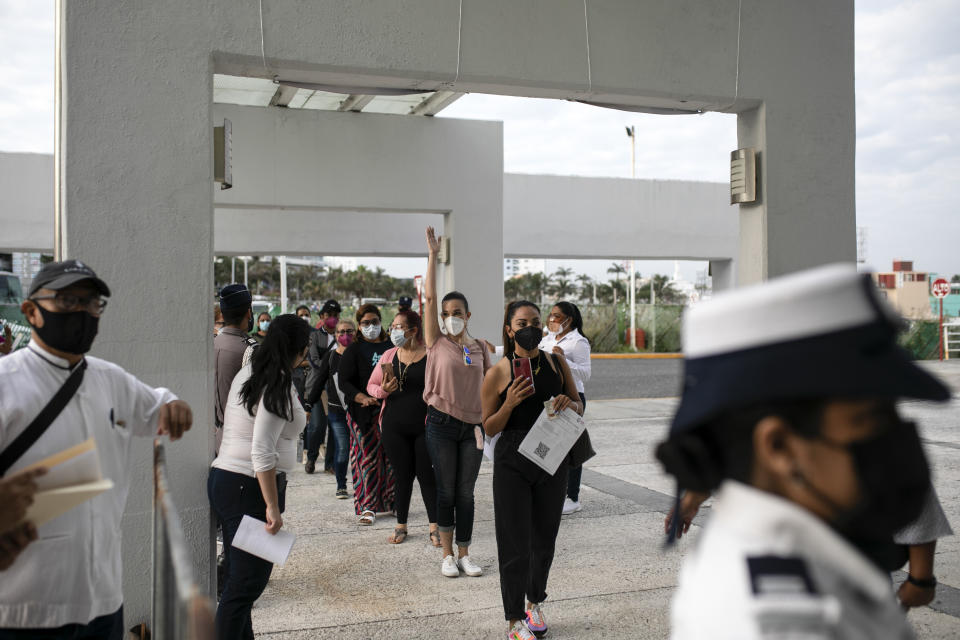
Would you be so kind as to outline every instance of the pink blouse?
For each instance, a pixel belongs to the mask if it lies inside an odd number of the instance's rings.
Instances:
[[[472,345],[467,345],[471,365],[466,365],[464,361],[464,352],[458,343],[444,335],[440,337],[427,350],[424,402],[428,405],[468,424],[480,424],[482,419],[481,390],[484,375],[491,366],[490,357],[486,341],[477,338]]]

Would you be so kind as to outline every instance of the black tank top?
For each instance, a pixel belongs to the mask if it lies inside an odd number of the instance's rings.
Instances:
[[[540,416],[544,409],[544,403],[551,398],[563,393],[563,382],[559,370],[559,362],[551,355],[539,350],[539,360],[535,357],[531,359],[535,391],[533,395],[525,399],[512,411],[504,431],[528,431]],[[508,386],[500,394],[501,402],[506,399]],[[554,370],[547,358],[552,360],[558,371]],[[511,384],[513,379],[513,367],[511,361]]]
[[[402,388],[395,391],[387,399],[383,417],[383,428],[401,425],[417,425],[423,430],[428,408],[423,399],[425,384],[426,356],[415,362],[407,365],[400,362],[399,354],[395,354],[392,363],[393,373],[396,378],[403,381]]]

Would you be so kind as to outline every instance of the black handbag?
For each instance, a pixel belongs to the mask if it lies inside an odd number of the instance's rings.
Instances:
[[[594,450],[587,430],[585,429],[573,446],[568,454],[567,460],[569,465],[573,467],[580,466],[597,454]]]

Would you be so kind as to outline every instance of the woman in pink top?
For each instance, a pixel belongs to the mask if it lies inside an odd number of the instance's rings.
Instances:
[[[427,350],[427,365],[423,398],[428,406],[425,429],[427,447],[436,476],[438,500],[437,520],[444,557],[440,570],[445,577],[458,577],[461,570],[468,576],[480,576],[483,570],[471,560],[469,553],[474,517],[474,488],[482,459],[483,437],[480,425],[482,416],[481,391],[484,373],[491,367],[487,342],[469,335],[467,330],[470,314],[466,296],[456,291],[445,294],[438,314],[436,286],[436,266],[439,244],[432,226],[426,232],[429,251],[428,264],[425,282],[425,312],[423,316],[424,333]],[[454,532],[458,549],[457,558],[453,553]],[[445,332],[441,330],[437,315],[442,316]]]

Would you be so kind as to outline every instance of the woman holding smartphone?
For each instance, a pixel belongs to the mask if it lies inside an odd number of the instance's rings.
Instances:
[[[540,606],[547,596],[546,585],[553,557],[567,483],[568,464],[565,460],[552,476],[518,452],[518,447],[545,408],[545,403],[552,400],[552,409],[557,412],[570,408],[583,414],[574,378],[565,359],[539,349],[542,332],[539,308],[530,301],[509,303],[505,311],[503,330],[504,356],[490,371],[483,383],[483,424],[487,436],[502,434],[495,447],[493,485],[496,537],[504,613],[509,625],[507,640],[527,640],[545,635],[548,628]],[[527,372],[520,376],[514,376],[514,370]]]
[[[577,306],[571,302],[560,301],[553,306],[547,320],[547,332],[540,344],[540,349],[548,353],[553,353],[565,358],[575,381],[582,407],[585,409],[586,401],[584,393],[585,383],[591,378],[591,346],[589,341],[583,334],[583,322],[581,314]],[[563,515],[568,515],[581,510],[579,495],[582,476],[582,464],[569,468],[567,492],[563,507]]]
[[[347,404],[347,421],[351,436],[351,452],[355,510],[360,525],[374,525],[376,512],[386,512],[393,509],[394,497],[394,479],[385,457],[381,442],[379,425],[380,401],[366,393],[367,385],[383,354],[392,346],[382,326],[380,309],[372,304],[364,304],[357,309],[356,318],[360,333],[342,354],[338,370],[339,387]]]
[[[425,430],[427,447],[436,477],[438,498],[437,521],[443,555],[441,574],[447,577],[458,577],[460,572],[475,577],[482,575],[482,568],[472,560],[469,553],[474,521],[474,489],[482,459],[483,437],[480,425],[482,416],[481,393],[484,375],[491,365],[487,342],[470,336],[468,329],[470,313],[466,297],[457,291],[446,293],[438,307],[436,285],[436,267],[439,245],[433,227],[428,227],[426,231],[429,252],[425,286],[424,336],[428,353],[423,400],[428,406]],[[453,553],[454,533],[458,549],[457,558]],[[442,316],[443,330],[437,317]]]
[[[222,527],[226,563],[225,580],[216,615],[216,636],[222,640],[254,637],[251,620],[251,608],[262,593],[272,572],[272,563],[232,547],[232,541],[245,514],[265,522],[266,531],[274,535],[283,525],[286,477],[296,466],[296,441],[306,422],[306,414],[297,397],[293,384],[293,370],[306,358],[310,327],[293,314],[283,314],[272,321],[260,346],[253,350],[251,362],[241,368],[233,380],[224,413],[223,440],[208,477],[208,494],[212,508]]]
[[[436,521],[437,499],[436,482],[426,445],[425,426],[427,407],[423,400],[427,355],[422,336],[421,317],[410,309],[397,313],[392,322],[389,336],[394,347],[384,353],[367,386],[368,394],[383,401],[380,419],[382,443],[396,478],[396,509],[397,525],[388,541],[393,544],[403,543],[407,536],[407,523],[414,479],[417,479],[428,516],[430,541],[436,546],[441,546]]]

